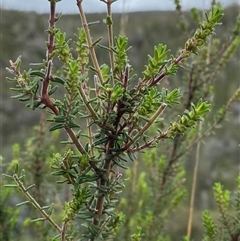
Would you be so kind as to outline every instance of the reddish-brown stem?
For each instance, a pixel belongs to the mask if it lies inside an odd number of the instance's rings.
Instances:
[[[93,224],[97,226],[98,226],[100,221],[100,217],[102,216],[104,209],[104,200],[105,198],[103,194],[102,196],[98,197],[96,204],[96,213],[97,217],[94,217],[93,220]],[[106,184],[106,178],[108,179],[110,174],[112,159],[108,160],[105,160],[104,169],[107,171],[103,174],[105,175],[105,179],[104,177],[100,178],[99,183],[98,181],[98,186],[105,186]],[[113,147],[114,143],[114,140],[110,140],[112,141],[109,141],[106,153],[106,156],[111,154],[109,150]],[[92,241],[95,239],[91,239]]]
[[[115,146],[114,145],[115,140],[110,140],[108,143],[106,150],[106,157],[108,156],[112,156],[112,158],[108,160],[105,160],[104,169],[107,171],[104,173],[105,177],[101,177],[98,183],[98,186],[105,186],[106,184],[106,178],[109,178],[111,167],[112,161],[114,157],[114,154],[111,153],[111,149]],[[93,224],[95,225],[99,225],[99,219],[102,215],[104,210],[104,194],[97,199],[96,208],[96,212],[97,218],[94,218],[93,220]],[[123,113],[120,111],[121,107],[121,103],[119,103],[118,106],[117,111],[117,115],[116,120],[114,124],[115,130],[115,131],[111,134],[116,135],[119,124],[120,121]],[[115,156],[119,155],[115,153]]]
[[[54,35],[52,32],[53,29],[55,24],[56,18],[55,20],[55,15],[56,3],[53,1],[51,1],[50,4],[50,9],[49,26],[49,30],[47,48],[47,57],[46,55],[47,61],[47,65],[46,70],[45,77],[43,81],[41,95],[43,96],[47,94],[47,91],[50,80],[52,64],[51,55],[54,49]],[[47,99],[46,106],[48,104],[52,105],[51,104],[47,98],[45,97],[46,101]]]
[[[67,133],[73,142],[76,147],[79,151],[80,153],[84,154],[85,152],[85,150],[81,144],[78,140],[75,134],[72,130],[71,128],[67,127],[64,128]]]
[[[53,30],[55,23],[55,13],[56,3],[53,1],[51,1],[50,4],[50,9],[49,26],[49,30],[47,48],[47,57],[46,55],[47,61],[47,65],[45,73],[45,76],[42,83],[41,94],[41,102],[46,105],[49,109],[51,109],[54,114],[58,116],[59,112],[57,108],[52,101],[47,93],[50,80],[51,76],[52,62],[51,56],[50,56],[54,49],[54,35],[51,31]]]
[[[127,90],[128,82],[129,78],[130,66],[129,64],[126,64],[123,78],[123,86],[125,90]]]
[[[104,169],[107,171],[104,173],[105,177],[101,177],[98,183],[98,186],[105,186],[106,184],[106,178],[108,179],[110,174],[112,161],[114,157],[114,155],[111,150],[114,146],[114,144],[115,140],[110,140],[107,146],[105,155],[108,156],[112,156],[112,158],[105,160]],[[105,195],[101,195],[97,200],[96,207],[96,213],[97,217],[94,217],[93,220],[93,224],[97,226],[99,225],[100,217],[102,216],[104,209],[104,203]],[[112,132],[113,135],[116,135],[119,124],[120,121],[123,114],[121,111],[121,106],[123,105],[119,102],[118,104],[116,121],[114,123],[115,131]],[[119,155],[117,154],[115,153],[115,155]]]
[[[111,110],[113,107],[113,106],[110,101],[106,104],[108,105],[104,108],[106,108],[106,116],[102,124],[102,126],[106,126],[107,123],[109,118],[109,114]],[[111,92],[108,92],[108,99],[112,98],[111,97]]]
[[[62,223],[62,228],[61,237],[61,241],[65,241],[66,229],[67,221],[66,221]]]
[[[236,234],[232,234],[231,237],[231,241],[238,241],[240,236],[240,228]]]
[[[55,15],[56,4],[53,0],[50,3],[50,9],[49,26],[49,30],[47,48],[47,52],[46,56],[47,60],[47,65],[44,79],[43,79],[41,91],[41,102],[48,108],[52,110],[52,111],[55,115],[59,115],[59,111],[57,107],[54,104],[47,92],[51,77],[52,61],[51,53],[53,52],[54,48],[54,35],[53,31],[56,20]],[[79,141],[72,129],[68,127],[64,128],[68,135],[69,136],[80,153],[84,154],[85,150]],[[91,165],[93,169],[96,166],[92,165]]]
[[[142,145],[141,145],[138,147],[131,149],[130,148],[130,152],[132,152],[132,153],[141,151],[146,148],[150,147],[154,142],[156,143],[162,139],[163,139],[167,136],[168,132],[169,131],[167,131],[163,133],[154,138],[146,143],[145,143]]]
[[[50,31],[52,27],[54,27],[56,19],[55,16],[56,3],[53,1],[51,1],[50,4],[50,10],[49,27]],[[51,32],[51,34],[49,34],[48,44],[48,48],[47,61],[50,60],[50,54],[53,52],[54,48],[54,36]]]
[[[156,76],[154,80],[149,83],[148,86],[149,88],[154,86],[166,76],[168,75],[165,71]],[[176,65],[177,65],[181,62],[182,62],[184,58],[184,53],[188,50],[184,49],[183,49],[181,53],[177,58],[172,60],[172,62]]]

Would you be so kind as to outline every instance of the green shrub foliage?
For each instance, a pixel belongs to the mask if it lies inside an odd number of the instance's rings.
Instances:
[[[185,172],[182,157],[223,119],[227,111],[240,95],[238,89],[230,101],[218,113],[213,124],[200,135],[198,127],[211,108],[212,84],[218,71],[236,50],[239,44],[239,18],[230,40],[218,57],[218,42],[213,37],[215,29],[223,15],[223,10],[219,4],[214,4],[202,21],[197,9],[193,11],[193,16],[199,26],[188,38],[185,44],[176,55],[170,53],[166,44],[160,43],[153,48],[153,53],[149,55],[140,75],[135,72],[128,56],[129,46],[127,36],[113,34],[113,23],[111,11],[112,0],[101,1],[107,6],[107,15],[104,21],[108,30],[109,45],[101,44],[102,38],[93,39],[90,32],[91,24],[87,22],[81,0],[76,1],[83,27],[77,30],[71,41],[57,26],[61,16],[55,14],[57,0],[50,0],[49,27],[46,32],[48,39],[46,43],[46,59],[41,63],[32,63],[32,69],[21,70],[21,56],[15,61],[11,61],[8,70],[12,76],[9,80],[16,86],[10,89],[15,93],[12,98],[26,103],[26,107],[35,110],[39,109],[44,113],[40,125],[35,130],[34,137],[26,141],[26,154],[12,162],[11,166],[15,166],[14,175],[7,172],[5,176],[15,181],[4,186],[19,189],[26,199],[17,206],[31,204],[38,212],[38,218],[34,210],[23,224],[28,227],[33,222],[41,240],[162,240],[171,240],[165,232],[165,225],[171,213],[185,197],[186,191],[184,186]],[[220,184],[215,184],[214,191],[220,214],[220,222],[223,230],[218,231],[217,226],[207,211],[203,214],[206,233],[204,240],[215,240],[223,231],[227,237],[239,237],[239,215],[232,219],[227,212],[229,201],[229,193],[223,190]],[[183,86],[172,89],[161,86],[163,81],[168,78],[173,79],[181,67],[186,69]],[[100,63],[95,49],[100,49],[101,53],[109,57],[108,63]],[[58,141],[62,138],[59,131],[67,134],[60,151]],[[139,171],[138,162],[143,161],[145,169]],[[187,33],[187,25],[183,18],[182,24],[183,30]],[[239,193],[235,209],[239,213]],[[176,1],[177,11],[181,12],[180,2]],[[126,195],[120,200],[119,195],[122,191]],[[5,225],[15,222],[4,220]],[[191,240],[186,237],[182,240]]]

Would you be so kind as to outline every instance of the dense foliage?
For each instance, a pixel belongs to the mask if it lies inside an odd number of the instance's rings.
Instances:
[[[196,158],[192,195],[193,203],[199,157],[200,140],[214,129],[224,118],[227,112],[240,97],[240,89],[236,90],[226,105],[220,108],[210,126],[203,126],[202,122],[211,108],[213,88],[216,75],[237,49],[239,45],[240,20],[238,16],[230,41],[219,50],[219,41],[212,36],[223,15],[223,8],[215,3],[202,21],[197,10],[193,9],[192,14],[199,26],[192,34],[188,32],[185,20],[182,16],[182,30],[189,37],[177,54],[173,55],[165,44],[160,43],[155,46],[152,55],[148,55],[147,63],[143,68],[140,75],[135,72],[128,56],[129,49],[128,38],[124,35],[114,36],[111,6],[114,1],[103,1],[107,6],[107,15],[104,21],[108,31],[108,44],[103,44],[101,38],[95,40],[90,33],[90,27],[92,23],[88,23],[80,0],[77,3],[83,27],[77,30],[72,43],[56,25],[61,16],[55,14],[57,1],[50,1],[49,27],[47,31],[46,56],[42,63],[32,63],[33,69],[21,70],[21,56],[15,62],[11,61],[8,70],[14,77],[7,79],[17,85],[10,89],[16,93],[12,98],[24,102],[32,110],[40,109],[43,113],[40,124],[35,130],[34,137],[27,141],[25,155],[20,154],[18,145],[14,146],[14,158],[4,176],[15,182],[6,184],[5,187],[20,189],[25,198],[18,206],[31,204],[38,212],[39,218],[34,210],[23,222],[25,227],[30,226],[33,221],[40,240],[170,240],[165,230],[172,210],[176,208],[186,195],[184,184],[185,172],[183,158],[193,146],[197,145]],[[239,215],[231,221],[227,212],[229,201],[229,192],[223,190],[221,184],[214,184],[215,197],[221,216],[219,229],[210,216],[209,212],[204,212],[203,216],[206,232],[204,240],[216,240],[220,236],[226,235],[226,239],[237,240],[240,234],[238,229]],[[172,89],[160,85],[171,76],[175,76],[182,66],[187,74],[183,76],[184,84]],[[101,64],[96,53],[96,49],[109,57],[109,61]],[[62,137],[58,132],[62,130],[67,134],[67,139],[60,142],[64,147],[57,149],[59,141]],[[182,240],[190,240],[192,223],[190,212],[188,233]],[[17,212],[12,210],[14,218],[10,223],[9,230],[15,228]],[[137,174],[139,161],[144,163],[144,169]],[[175,1],[177,11],[182,15],[180,2]],[[238,213],[239,192],[235,205]],[[128,194],[123,198],[118,197],[121,192]],[[6,218],[3,222],[5,227],[10,220]],[[6,233],[5,241],[11,237]],[[2,206],[7,205],[3,198]],[[14,175],[10,174],[14,168]],[[226,233],[222,226],[227,228]]]

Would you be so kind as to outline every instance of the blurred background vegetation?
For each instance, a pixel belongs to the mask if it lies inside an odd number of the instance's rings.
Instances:
[[[23,104],[10,99],[10,90],[11,84],[5,80],[7,73],[5,69],[10,59],[14,61],[21,54],[23,62],[22,69],[27,69],[30,62],[41,62],[45,57],[45,43],[47,36],[44,32],[47,28],[48,15],[39,15],[33,12],[23,12],[2,10],[0,39],[2,45],[1,60],[1,85],[0,94],[2,102],[0,106],[1,124],[1,154],[6,164],[13,159],[12,150],[13,144],[18,143],[23,147],[27,137],[31,136],[33,126],[39,123],[41,111],[31,111],[26,109]],[[214,182],[222,182],[226,188],[233,190],[236,185],[235,180],[239,172],[240,156],[240,151],[239,147],[240,139],[239,129],[240,125],[240,107],[239,103],[233,106],[227,120],[223,122],[219,128],[215,130],[215,134],[204,139],[204,143],[201,148],[201,155],[199,175],[196,194],[193,234],[194,241],[201,240],[202,226],[201,211],[205,209],[215,210],[212,188]],[[153,46],[159,43],[167,44],[173,54],[177,52],[178,48],[184,45],[187,38],[181,31],[179,17],[175,12],[140,12],[127,14],[127,23],[122,29],[121,22],[121,14],[114,14],[114,29],[116,36],[121,30],[129,37],[129,45],[134,46],[129,52],[130,63],[139,75],[147,61],[147,55],[153,52]],[[215,100],[213,112],[225,104],[239,85],[240,67],[240,49],[236,53],[219,75],[215,84],[214,96]],[[177,239],[186,234],[188,215],[189,197],[187,197],[172,217],[168,227],[173,241]],[[229,32],[233,27],[239,12],[239,5],[233,5],[225,9],[225,15],[222,21],[223,25],[216,29],[217,36],[226,42],[229,40]],[[105,14],[88,14],[88,22],[101,21],[90,27],[91,33],[95,39],[102,36],[103,40],[102,44],[107,46],[107,32],[103,21]],[[72,38],[81,23],[78,15],[64,15],[57,25],[62,31],[67,31],[67,38]],[[193,159],[191,153],[186,158],[186,186],[190,193],[193,168]],[[182,76],[181,70],[176,78],[170,81],[171,88],[181,86]],[[189,29],[197,28],[190,19],[190,13],[185,12],[186,21],[190,24]],[[100,63],[108,62],[98,49],[98,55]],[[137,167],[141,170],[145,167],[139,162]]]

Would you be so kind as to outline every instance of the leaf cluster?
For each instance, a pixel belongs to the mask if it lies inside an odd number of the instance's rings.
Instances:
[[[20,71],[21,61],[20,57],[14,62],[10,60],[10,68],[6,69],[15,77],[7,79],[15,83],[16,87],[11,89],[17,93],[13,98],[27,102],[27,107],[34,109],[47,109],[49,118],[45,120],[51,123],[50,131],[62,130],[66,132],[69,139],[61,143],[68,145],[64,154],[55,153],[51,160],[52,175],[57,178],[57,182],[70,187],[71,199],[65,202],[61,226],[51,217],[52,211],[52,205],[43,206],[38,203],[29,192],[33,185],[26,187],[24,182],[25,174],[19,171],[17,166],[13,178],[16,184],[11,187],[18,187],[28,200],[20,204],[31,203],[39,212],[43,216],[36,221],[47,221],[53,226],[57,233],[55,240],[60,237],[64,240],[105,240],[113,238],[116,234],[123,219],[122,213],[117,211],[118,197],[125,185],[121,170],[127,169],[129,161],[136,161],[135,153],[145,150],[166,139],[178,137],[197,125],[210,110],[210,103],[199,98],[196,106],[189,98],[189,103],[175,122],[166,122],[153,134],[149,132],[150,128],[164,121],[163,117],[166,109],[174,108],[179,104],[182,94],[179,89],[169,90],[158,86],[165,77],[176,74],[181,63],[190,57],[192,53],[198,53],[201,47],[214,32],[214,28],[224,13],[220,5],[214,6],[192,38],[188,39],[183,50],[175,57],[169,55],[170,51],[167,46],[161,43],[154,47],[154,56],[148,56],[148,63],[139,77],[135,74],[128,58],[128,37],[119,35],[114,38],[112,28],[111,4],[115,1],[101,1],[108,5],[106,22],[109,33],[109,46],[100,45],[101,38],[94,41],[89,33],[90,26],[87,22],[81,1],[76,1],[79,11],[83,27],[75,32],[75,48],[70,47],[70,42],[56,25],[60,18],[55,16],[56,1],[50,1],[50,10],[49,27],[47,31],[48,39],[46,46],[46,58],[43,62],[36,65],[37,69]],[[150,168],[155,174],[151,178],[158,177],[162,182],[162,195],[166,195],[167,175],[172,172],[172,188],[176,189],[183,179],[184,171],[181,167],[173,167],[173,160],[167,161],[163,155],[157,162],[151,164],[155,169]],[[183,198],[185,191],[181,190],[170,202],[166,213],[160,211],[160,217],[163,221],[170,212]],[[156,224],[158,216],[153,213],[149,212],[145,221],[152,236],[156,237],[152,227]],[[110,65],[104,63],[100,64],[95,51],[99,47],[104,53],[109,54]],[[136,232],[131,236],[131,240],[140,240],[142,236],[141,228],[137,228]],[[139,189],[144,192],[146,185],[143,174],[138,181]],[[155,199],[155,212],[159,211],[158,202],[162,201],[161,196]],[[63,95],[57,96],[59,84],[64,91]],[[55,65],[60,59],[61,65],[60,69],[56,69]],[[144,219],[140,214],[139,219]]]

